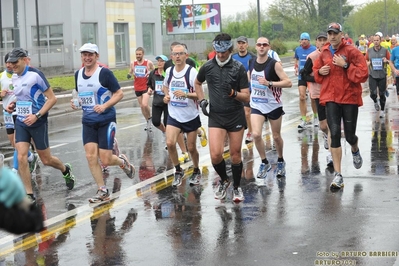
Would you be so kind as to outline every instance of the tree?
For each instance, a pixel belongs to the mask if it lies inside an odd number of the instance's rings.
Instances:
[[[399,29],[397,21],[397,15],[399,12],[399,0],[386,0],[386,4],[387,16],[385,16],[385,1],[379,1],[375,1],[362,6],[362,7],[354,12],[349,16],[348,21],[352,26],[357,36],[361,34],[372,35],[379,31],[384,33],[384,35],[391,35],[399,32]],[[388,24],[386,28],[385,26],[386,22]],[[387,28],[388,32],[385,32]]]
[[[178,15],[178,7],[180,6],[181,2],[181,0],[160,0],[161,8],[161,21],[166,21],[166,19],[170,19],[173,20],[177,19]]]

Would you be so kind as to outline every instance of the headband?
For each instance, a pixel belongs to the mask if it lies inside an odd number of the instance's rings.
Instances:
[[[224,53],[225,52],[233,45],[231,41],[232,40],[227,40],[223,41],[214,41],[213,43],[213,47],[216,52]]]

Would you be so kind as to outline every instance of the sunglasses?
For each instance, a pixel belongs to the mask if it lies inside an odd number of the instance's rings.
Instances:
[[[267,47],[270,45],[267,43],[256,43],[256,46],[259,47]]]
[[[178,56],[176,55],[182,56],[186,54],[185,52],[172,52],[171,55],[174,56]]]

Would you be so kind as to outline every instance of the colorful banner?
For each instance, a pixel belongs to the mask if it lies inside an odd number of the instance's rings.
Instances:
[[[167,19],[166,22],[167,34],[189,34],[198,33],[221,32],[221,22],[220,3],[213,3],[211,4],[205,4],[183,5],[179,6],[178,19],[174,20]]]

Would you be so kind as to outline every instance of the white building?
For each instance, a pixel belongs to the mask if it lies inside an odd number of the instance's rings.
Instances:
[[[28,50],[34,66],[45,68],[49,67],[56,68],[60,71],[69,72],[80,67],[81,63],[79,48],[86,42],[96,43],[99,47],[100,57],[100,62],[106,64],[110,67],[126,66],[135,58],[135,49],[140,46],[145,48],[146,53],[145,57],[154,60],[156,54],[162,54],[162,42],[160,4],[160,0],[28,0],[8,0],[0,2],[1,8],[1,21],[2,37],[0,51],[2,57],[14,48],[21,47]],[[39,25],[39,36],[40,46],[38,46],[37,25]],[[5,64],[3,59],[1,65]]]

